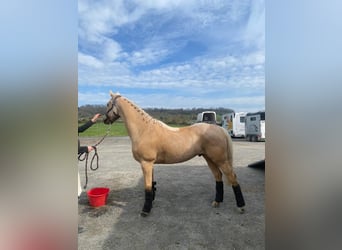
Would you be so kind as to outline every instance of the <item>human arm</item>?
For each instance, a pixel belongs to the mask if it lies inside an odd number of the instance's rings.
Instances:
[[[90,120],[83,125],[78,127],[78,133],[83,132],[93,125],[94,123]]]
[[[96,123],[96,120],[102,115],[98,113],[99,114],[95,114],[93,117],[93,118],[83,125],[78,127],[78,133],[83,132],[90,127],[95,123]]]
[[[94,124],[100,116],[101,118],[101,114],[97,113],[98,114],[95,114],[91,120]]]

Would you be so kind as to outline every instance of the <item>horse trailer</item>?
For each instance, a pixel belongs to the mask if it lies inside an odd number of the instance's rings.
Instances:
[[[247,141],[265,141],[265,111],[258,111],[260,112],[251,113],[247,113],[245,117],[245,137]]]
[[[196,122],[198,123],[203,122],[211,124],[217,124],[216,119],[216,112],[212,111],[203,111],[205,112],[198,113]]]
[[[245,137],[245,117],[247,113],[248,112],[240,112],[234,113],[236,112],[229,112],[231,113],[227,113],[222,116],[222,127],[226,129],[232,138],[233,137]]]

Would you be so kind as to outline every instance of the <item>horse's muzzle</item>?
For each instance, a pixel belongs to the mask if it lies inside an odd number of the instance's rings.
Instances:
[[[115,122],[116,120],[120,118],[120,116],[115,116],[115,117],[111,119],[110,117],[106,116],[105,120],[104,118],[104,123],[107,124],[111,124]]]
[[[103,120],[104,124],[111,124],[110,120],[109,120],[107,116],[106,119]]]

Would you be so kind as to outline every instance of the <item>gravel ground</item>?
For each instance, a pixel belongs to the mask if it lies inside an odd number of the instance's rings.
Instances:
[[[78,211],[79,222],[78,249],[82,250],[113,249],[235,249],[264,249],[265,219],[264,191],[265,177],[264,169],[250,168],[248,164],[265,159],[265,142],[247,142],[243,140],[233,140],[234,156],[234,166],[246,203],[246,212],[242,214],[238,213],[232,188],[226,184],[224,191],[224,202],[217,208],[210,207],[215,195],[215,180],[203,157],[196,157],[184,163],[175,164],[155,165],[154,176],[157,183],[156,197],[150,215],[144,218],[139,215],[144,202],[144,189],[142,172],[139,163],[134,160],[131,151],[131,143],[129,137],[108,137],[98,146],[99,162],[99,169],[95,171],[88,171],[88,185],[86,190],[96,187],[109,187],[110,191],[106,205],[95,209],[89,205],[86,191],[81,194]],[[81,145],[93,145],[101,138],[81,138]],[[82,185],[85,183],[84,162],[78,162]]]

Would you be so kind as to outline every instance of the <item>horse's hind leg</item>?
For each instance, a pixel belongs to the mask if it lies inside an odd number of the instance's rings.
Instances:
[[[221,169],[226,176],[229,182],[232,186],[236,201],[237,206],[239,209],[242,214],[244,211],[245,202],[243,197],[239,183],[237,182],[237,178],[235,173],[233,171],[232,167],[228,162],[221,167]]]
[[[154,180],[154,172],[152,168],[152,200],[154,200],[155,199],[156,187],[157,182],[155,181]]]
[[[218,207],[220,203],[221,202],[223,201],[223,197],[224,191],[222,177],[222,173],[220,170],[208,157],[204,156],[207,162],[209,167],[213,174],[215,178],[216,182],[215,191],[216,189],[215,199],[212,203],[213,208],[214,207]]]

